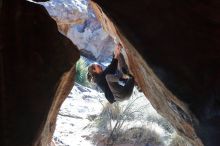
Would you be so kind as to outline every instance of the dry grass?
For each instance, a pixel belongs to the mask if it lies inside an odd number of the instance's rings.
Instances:
[[[135,127],[123,131],[122,129],[118,134],[117,137],[111,136],[113,137],[106,136],[108,135],[96,134],[92,136],[94,136],[93,139],[94,144],[102,144],[106,146],[111,146],[123,144],[131,144],[135,146],[136,145],[147,145],[147,144],[151,146],[164,146],[164,145],[161,138],[160,137],[155,131],[144,127]]]
[[[124,107],[117,103],[103,105],[103,109],[99,117],[96,121],[97,124],[97,128],[99,129],[99,134],[104,134],[105,143],[112,144],[120,144],[124,143],[137,144],[151,144],[151,146],[163,146],[163,143],[161,139],[159,134],[157,134],[154,130],[147,128],[145,127],[147,126],[129,128],[129,129],[125,128],[126,123],[130,123],[130,122],[135,120],[142,119],[143,113],[142,114],[143,107],[139,108],[135,108],[135,101],[138,99],[136,98],[132,100],[130,100]],[[115,124],[111,125],[113,120]]]
[[[172,136],[172,140],[169,146],[193,146],[191,144],[187,142],[184,138],[180,136],[176,133],[175,132]]]
[[[157,134],[154,130],[143,127],[135,127],[121,132],[118,136],[116,141],[114,142],[119,144],[125,142],[133,144],[150,144],[152,146],[163,146],[163,143],[161,139],[159,134]]]

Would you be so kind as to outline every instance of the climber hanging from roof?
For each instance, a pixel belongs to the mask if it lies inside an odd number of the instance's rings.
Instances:
[[[94,82],[95,83],[99,86],[104,93],[107,100],[111,103],[115,102],[116,101],[122,101],[129,98],[131,95],[133,91],[134,85],[134,77],[130,74],[129,73],[127,65],[121,52],[122,44],[118,43],[115,48],[114,51],[114,55],[112,60],[109,66],[108,65],[104,71],[100,64],[92,64],[88,67],[88,71],[87,78],[90,82]]]

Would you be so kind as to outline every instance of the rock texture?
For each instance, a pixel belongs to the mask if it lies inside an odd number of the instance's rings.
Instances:
[[[1,146],[24,146],[39,145],[46,146],[51,139],[54,129],[57,113],[62,102],[66,97],[72,88],[74,81],[74,65],[79,57],[79,52],[69,39],[68,39],[58,32],[56,23],[49,15],[44,7],[39,5],[28,2],[24,0],[19,0],[15,1],[11,0],[1,0],[0,5],[0,16],[1,18],[0,25],[0,90],[1,136]]]
[[[104,31],[103,31],[102,27],[99,22],[96,18],[94,14],[92,9],[88,9],[87,7],[88,3],[86,0],[50,0],[52,1],[39,3],[43,5],[47,10],[53,19],[55,19],[57,23],[60,32],[61,32],[66,36],[71,39],[71,40],[78,48],[83,56],[88,58],[94,61],[100,62],[110,62],[113,53],[114,43],[113,39]]]
[[[52,1],[44,2],[39,2],[39,4],[42,4],[47,10],[52,18],[56,20],[58,27],[60,31],[61,32],[66,35],[69,29],[72,25],[82,24],[88,17],[87,4],[86,0],[79,1],[77,0],[66,0],[65,2],[61,0],[50,0]]]
[[[93,0],[100,5],[91,4],[94,9],[100,21],[108,32],[113,36],[118,37],[125,47],[130,68],[135,76],[138,83],[152,104],[160,114],[167,118],[177,130],[195,146],[203,145],[210,146],[215,146],[220,144],[220,128],[220,67],[220,52],[219,48],[220,44],[219,38],[220,28],[220,3],[216,0],[206,1],[184,1],[180,2],[155,0],[141,0],[137,2],[123,0],[111,1]],[[115,28],[113,24],[103,12],[104,11],[111,19],[118,28]]]
[[[217,0],[201,1],[196,0],[180,1],[176,2],[171,0],[166,1],[158,0],[139,0],[138,2],[122,0],[113,1],[107,0],[95,0],[118,27],[118,29],[116,29],[97,5],[93,6],[101,22],[113,37],[118,37],[125,47],[130,68],[142,90],[159,113],[168,119],[179,132],[183,136],[189,140],[193,145],[198,146],[203,144],[207,146],[216,146],[220,145],[220,101],[219,97],[220,91],[220,52],[219,48],[220,44],[219,38],[220,22],[220,5]],[[58,32],[56,24],[50,17],[43,7],[23,0],[0,0],[0,79],[1,145],[8,146],[19,146],[40,145],[44,146],[49,142],[54,129],[56,115],[62,102],[69,92],[73,84],[74,68],[74,64],[79,57],[79,53],[70,41]]]

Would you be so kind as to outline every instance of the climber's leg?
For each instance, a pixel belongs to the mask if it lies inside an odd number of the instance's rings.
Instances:
[[[106,76],[106,80],[110,89],[114,96],[118,96],[122,91],[123,93],[123,89],[124,87],[123,86],[119,84],[119,79],[121,78],[116,75],[111,74],[107,74]]]
[[[135,83],[134,77],[131,75],[129,75],[129,77],[126,82],[124,86],[122,94],[123,93],[125,94],[121,97],[125,96],[123,97],[130,97],[133,91],[133,90]]]
[[[134,85],[134,80],[133,76],[130,75],[130,77],[124,81],[123,80],[124,84],[125,85],[120,84],[120,80],[122,80],[117,77],[117,76],[111,74],[107,74],[109,75],[106,75],[106,79],[110,89],[111,90],[113,94],[115,99],[118,101],[122,101],[128,99],[131,95],[133,91]]]
[[[124,56],[120,53],[118,60],[118,70],[122,72],[124,74],[129,74],[128,67],[125,61]]]

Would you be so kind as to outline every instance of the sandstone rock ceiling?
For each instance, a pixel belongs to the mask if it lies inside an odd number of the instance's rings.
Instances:
[[[192,113],[196,116],[198,122],[194,127],[202,141],[207,146],[215,146],[220,145],[220,83],[220,40],[220,4],[218,0],[201,1],[195,0],[182,1],[140,0],[138,2],[122,0],[113,1],[107,0],[96,0],[106,13],[120,29],[125,36],[134,46],[168,89],[180,99],[188,105]],[[23,0],[1,0],[1,22],[0,20],[1,32],[0,40],[1,42],[0,63],[1,71],[0,69],[1,109],[2,145],[12,146],[28,145],[32,145],[34,141],[42,142],[41,138],[45,136],[50,136],[53,129],[54,123],[47,122],[48,113],[50,113],[52,103],[57,96],[66,95],[68,92],[69,88],[58,86],[62,77],[65,72],[71,73],[74,62],[79,58],[79,53],[70,41],[59,34],[55,23],[49,16],[46,11],[39,6],[33,5]],[[47,131],[43,135],[39,134],[43,131]]]
[[[136,2],[123,0],[111,1],[94,0],[114,22],[125,36],[133,45],[151,67],[156,74],[169,90],[188,105],[191,111],[196,117],[198,119],[199,125],[195,124],[196,131],[201,138],[205,145],[219,145],[220,129],[219,130],[220,113],[220,61],[220,34],[220,4],[218,0],[204,1],[193,0],[185,1],[181,1],[141,0]]]

